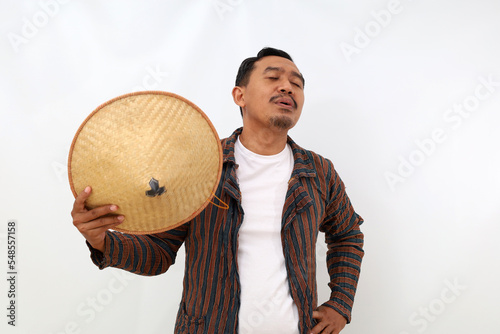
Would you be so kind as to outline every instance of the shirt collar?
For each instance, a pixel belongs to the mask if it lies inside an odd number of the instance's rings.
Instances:
[[[294,168],[292,173],[292,177],[296,176],[311,177],[316,176],[316,173],[310,152],[304,149],[298,145],[287,135],[287,143],[291,146],[294,157]],[[222,141],[223,158],[223,162],[226,163],[237,164],[234,156],[234,148],[236,141],[238,137],[241,133],[243,129],[242,126],[234,131],[232,135]]]

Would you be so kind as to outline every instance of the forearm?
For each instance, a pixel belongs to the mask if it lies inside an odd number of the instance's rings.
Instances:
[[[177,252],[185,238],[186,233],[186,229],[182,227],[178,229],[153,235],[131,235],[108,231],[106,234],[104,253],[94,249],[88,244],[91,251],[92,261],[101,269],[108,267],[114,267],[126,270],[137,274],[149,276],[156,275],[163,273],[175,262]]]
[[[324,305],[331,307],[343,315],[350,323],[352,308],[359,278],[362,259],[364,255],[363,246],[364,234],[360,231],[359,224],[363,221],[360,217],[356,215],[356,221],[352,223],[353,228],[340,237],[336,237],[329,235],[325,236],[328,247],[327,256],[327,265],[330,278],[330,284],[331,293],[330,300]]]

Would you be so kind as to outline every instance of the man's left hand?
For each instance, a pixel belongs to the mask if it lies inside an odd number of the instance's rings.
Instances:
[[[313,318],[317,320],[317,324],[310,332],[310,334],[338,334],[345,326],[347,322],[345,318],[340,314],[333,309],[329,307],[325,306],[319,306],[312,314]]]

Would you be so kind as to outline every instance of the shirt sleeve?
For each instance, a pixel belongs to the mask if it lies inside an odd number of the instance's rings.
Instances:
[[[90,255],[93,263],[101,269],[108,267],[113,267],[126,270],[136,274],[148,276],[158,275],[167,271],[170,266],[174,264],[178,249],[180,248],[187,234],[189,227],[189,222],[175,229],[160,233],[148,235],[133,235],[110,231],[106,232],[105,247],[104,253],[93,248],[87,243],[91,253]]]
[[[330,173],[329,202],[326,208],[326,218],[321,226],[320,230],[325,233],[325,239],[328,248],[326,261],[330,280],[329,286],[331,290],[331,295],[329,300],[323,306],[331,307],[345,317],[348,323],[351,321],[351,313],[360,272],[361,263],[364,253],[363,248],[364,236],[360,229],[363,219],[355,212],[353,207],[345,190],[344,184],[334,169],[330,161]]]

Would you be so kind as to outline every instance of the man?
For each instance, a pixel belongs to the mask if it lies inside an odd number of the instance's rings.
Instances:
[[[117,205],[109,205],[89,210],[85,209],[85,201],[91,193],[90,186],[77,196],[72,213],[74,224],[86,239],[91,251],[91,258],[101,269],[112,266],[143,275],[156,275],[165,272],[175,260],[177,251],[184,242],[186,253],[186,266],[183,293],[174,333],[339,333],[350,319],[363,253],[363,235],[358,226],[364,221],[353,209],[342,182],[330,161],[300,147],[288,137],[288,131],[298,122],[304,102],[304,78],[288,54],[280,50],[265,47],[256,57],[248,58],[241,64],[232,94],[234,101],[240,108],[243,119],[243,128],[236,130],[231,137],[222,140],[224,160],[221,179],[215,195],[230,206],[226,210],[211,204],[193,220],[173,230],[151,235],[133,236],[107,231],[122,222],[126,217],[108,215],[117,210]],[[329,284],[331,291],[330,299],[317,308],[316,264],[315,249],[318,231],[324,232],[328,246],[327,265],[331,280]]]

